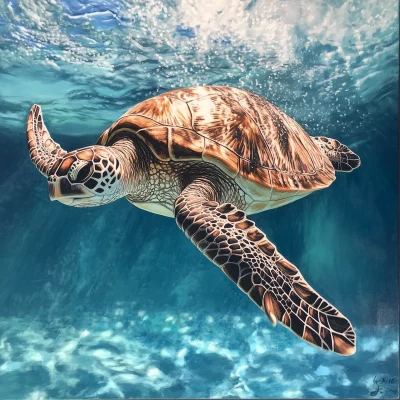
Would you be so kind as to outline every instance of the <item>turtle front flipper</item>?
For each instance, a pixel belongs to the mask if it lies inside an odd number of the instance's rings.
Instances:
[[[219,204],[216,200],[218,191],[213,184],[202,179],[192,183],[185,188],[175,202],[175,218],[178,225],[203,254],[223,270],[222,271],[266,313],[274,326],[279,321],[302,339],[318,347],[344,355],[353,355],[356,350],[356,342],[355,333],[349,320],[310,287],[296,267],[279,254],[275,247],[255,225],[252,221],[247,219],[245,213],[231,204]]]
[[[60,145],[53,141],[43,121],[41,107],[37,105],[33,105],[28,116],[26,130],[27,128],[27,136],[30,158],[40,172],[47,177],[49,176],[49,172],[56,161],[63,157],[67,152],[60,147]]]

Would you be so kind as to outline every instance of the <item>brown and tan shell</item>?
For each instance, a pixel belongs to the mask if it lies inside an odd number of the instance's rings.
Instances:
[[[101,135],[97,144],[107,145],[118,139],[118,133],[129,131],[139,136],[149,147],[157,158],[164,161],[204,160],[217,166],[236,181],[246,193],[256,200],[277,200],[281,197],[285,202],[285,192],[291,197],[301,197],[315,190],[327,187],[335,180],[334,168],[327,157],[312,140],[302,127],[278,108],[259,96],[240,89],[220,86],[202,86],[175,90],[144,101],[134,106]]]

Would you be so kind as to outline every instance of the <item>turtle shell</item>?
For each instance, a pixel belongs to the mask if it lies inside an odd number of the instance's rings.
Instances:
[[[334,168],[328,158],[320,150],[301,126],[277,107],[255,94],[235,88],[219,86],[202,86],[171,91],[141,102],[129,110],[101,135],[97,143],[103,145],[110,145],[128,132],[139,136],[149,147],[157,158],[163,161],[201,160],[214,164],[234,179],[253,200],[278,200],[286,196],[301,197],[315,190],[327,187],[335,180]]]

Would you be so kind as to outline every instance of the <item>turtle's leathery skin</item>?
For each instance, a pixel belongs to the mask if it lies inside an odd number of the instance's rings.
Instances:
[[[356,349],[356,337],[349,320],[311,288],[296,267],[283,257],[276,248],[256,226],[253,221],[247,219],[245,213],[230,203],[220,204],[214,184],[204,179],[199,179],[186,187],[175,202],[175,217],[178,225],[204,255],[221,268],[223,272],[265,312],[274,326],[278,321],[293,331],[297,336],[318,347],[344,355],[353,355]]]
[[[131,202],[135,205],[148,211],[155,212],[162,209],[155,206],[160,204],[164,209],[161,215],[172,217],[174,216],[174,203],[176,199],[186,185],[188,177],[192,179],[197,176],[214,178],[213,179],[221,189],[220,195],[227,201],[232,201],[240,207],[244,208],[248,207],[251,202],[239,185],[224,175],[218,168],[211,164],[197,161],[190,161],[183,163],[178,163],[164,162],[154,158],[150,163],[150,168],[146,170],[146,175],[141,179],[148,183],[139,190],[132,188],[132,193],[126,196],[127,200]]]

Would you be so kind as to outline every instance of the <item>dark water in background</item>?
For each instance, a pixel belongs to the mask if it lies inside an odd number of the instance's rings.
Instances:
[[[374,376],[398,376],[398,110],[398,13],[396,1],[214,1],[124,1],[84,4],[77,1],[0,1],[0,190],[0,398],[123,397],[374,397]],[[350,174],[339,174],[332,187],[283,208],[252,216],[285,257],[297,265],[309,283],[352,321],[358,336],[358,352],[349,359],[313,349],[279,326],[274,329],[260,311],[224,275],[192,246],[172,220],[136,209],[125,200],[94,209],[74,209],[49,201],[46,182],[29,161],[24,132],[26,116],[33,102],[42,105],[45,121],[55,140],[68,150],[94,143],[98,135],[133,104],[169,89],[207,83],[241,87],[266,97],[296,119],[312,134],[337,138],[361,156],[362,167]],[[397,397],[397,383],[381,387],[375,397]]]

